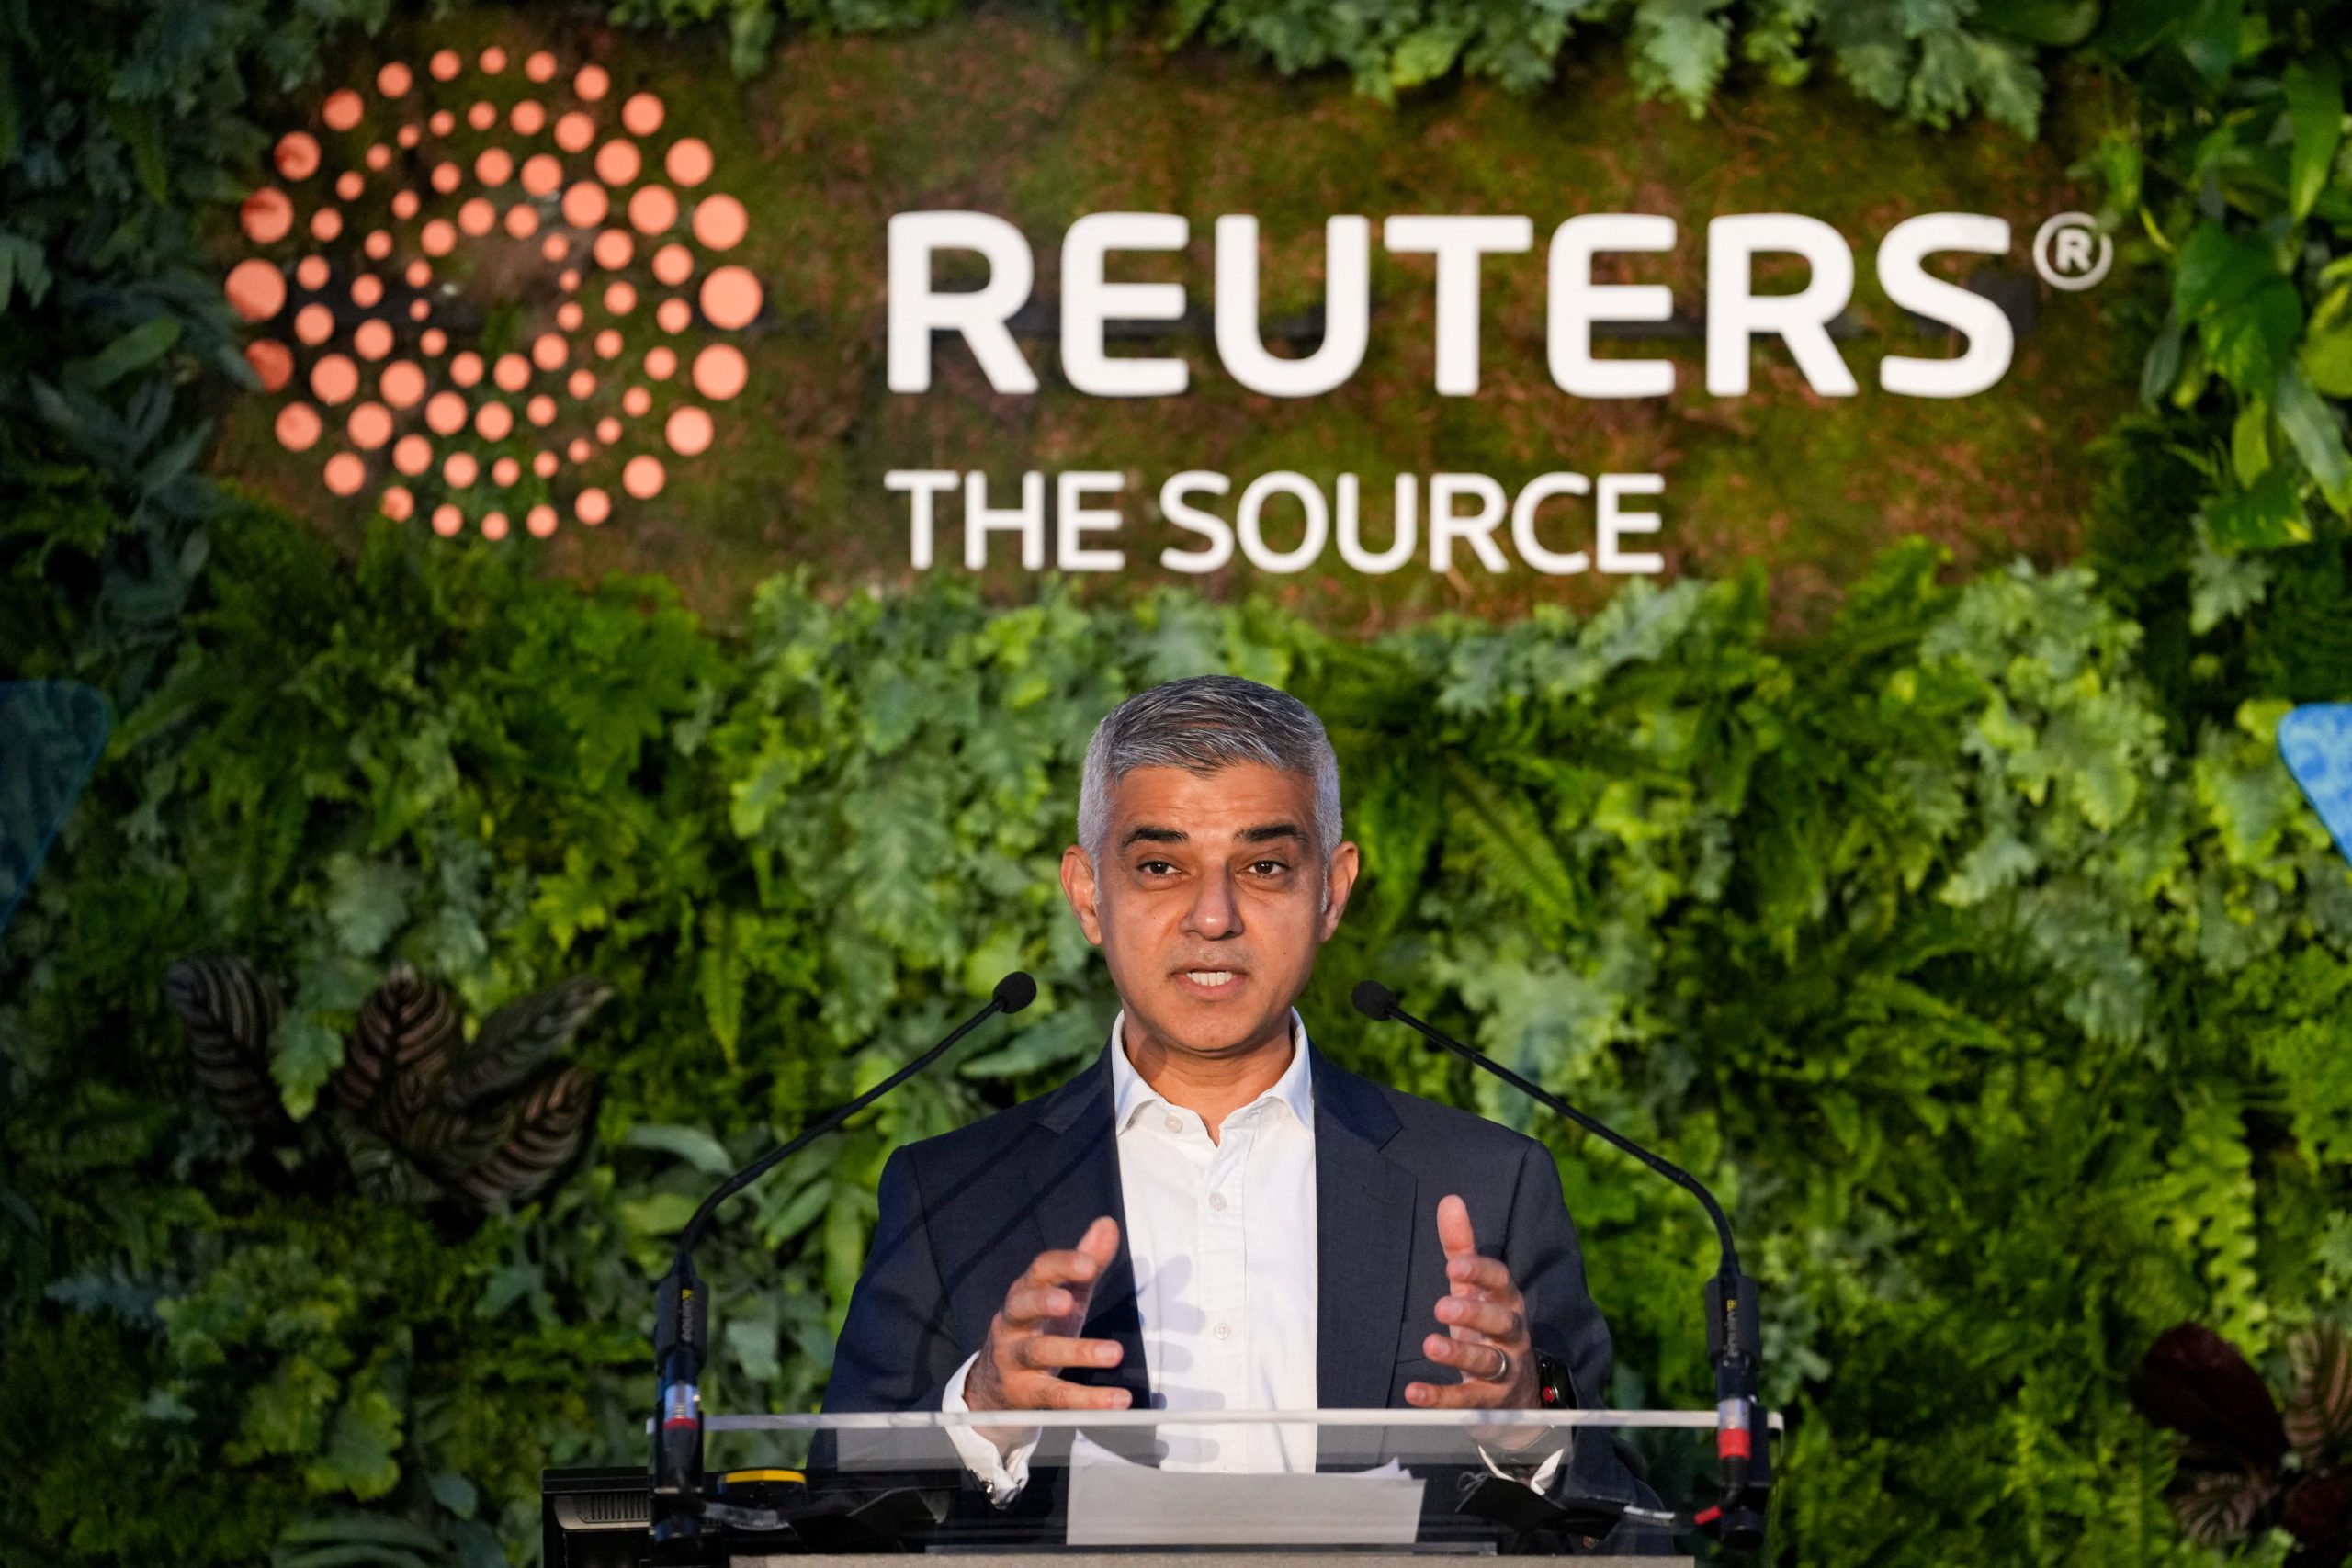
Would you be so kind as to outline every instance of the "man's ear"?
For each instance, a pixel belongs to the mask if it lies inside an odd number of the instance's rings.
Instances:
[[[1098,888],[1092,862],[1080,846],[1074,843],[1066,849],[1060,866],[1060,881],[1065,895],[1090,944],[1101,946],[1102,931],[1097,904]]]
[[[1342,841],[1329,858],[1326,871],[1326,904],[1321,915],[1318,942],[1328,942],[1336,931],[1360,870],[1360,851],[1353,841]]]

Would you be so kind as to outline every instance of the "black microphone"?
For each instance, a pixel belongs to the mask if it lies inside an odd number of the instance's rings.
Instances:
[[[777,1164],[828,1134],[901,1084],[929,1067],[969,1032],[995,1014],[1019,1012],[1035,999],[1037,986],[1029,974],[1014,971],[998,983],[989,1002],[931,1049],[858,1097],[818,1118],[797,1135],[727,1179],[704,1201],[678,1235],[673,1267],[658,1284],[654,1354],[657,1381],[656,1427],[652,1452],[652,1538],[657,1548],[690,1542],[701,1533],[703,1434],[698,1382],[708,1341],[708,1302],[693,1265],[693,1251],[718,1206]]]
[[[1761,1546],[1764,1522],[1759,1494],[1769,1483],[1769,1465],[1756,1463],[1756,1431],[1759,1425],[1757,1385],[1760,1359],[1757,1283],[1740,1270],[1730,1221],[1714,1195],[1693,1176],[1526,1078],[1403,1010],[1393,991],[1374,980],[1363,980],[1353,988],[1351,1000],[1358,1011],[1376,1021],[1394,1020],[1407,1025],[1433,1044],[1455,1054],[1636,1159],[1693,1195],[1705,1210],[1716,1231],[1720,1250],[1719,1270],[1705,1285],[1709,1359],[1715,1369],[1718,1412],[1717,1446],[1724,1489],[1724,1503],[1697,1516],[1698,1523],[1717,1525],[1724,1544],[1749,1550]]]

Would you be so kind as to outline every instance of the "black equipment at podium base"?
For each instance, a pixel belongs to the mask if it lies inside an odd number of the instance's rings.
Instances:
[[[718,1568],[729,1560],[729,1537],[758,1541],[763,1553],[842,1555],[920,1551],[919,1538],[944,1519],[955,1487],[893,1486],[839,1488],[813,1497],[800,1471],[753,1469],[718,1473],[707,1485],[704,1518],[718,1528],[703,1538],[698,1559]],[[644,1468],[594,1468],[544,1471],[542,1482],[543,1568],[644,1568],[651,1551],[652,1492]]]
[[[797,1470],[767,1468],[714,1472],[707,1477],[702,1516],[707,1528],[683,1556],[677,1541],[656,1551],[650,1533],[653,1513],[650,1477],[643,1467],[548,1469],[542,1475],[542,1568],[646,1568],[654,1563],[720,1568],[743,1562],[805,1556],[814,1559],[925,1552],[1076,1558],[1148,1551],[1163,1557],[1231,1557],[1236,1551],[1297,1556],[1582,1555],[1623,1523],[1647,1528],[1653,1551],[1669,1536],[1713,1535],[1720,1529],[1721,1506],[1690,1514],[1649,1510],[1620,1499],[1538,1494],[1516,1481],[1467,1468],[1442,1485],[1451,1507],[1432,1497],[1418,1543],[1382,1548],[1071,1548],[1061,1543],[1059,1519],[1039,1519],[1030,1530],[976,1529],[951,1522],[965,1478],[944,1472],[811,1480]],[[1749,1480],[1758,1509],[1770,1486],[1770,1443],[1759,1443]],[[1746,1562],[1747,1553],[1726,1547],[1723,1561]]]

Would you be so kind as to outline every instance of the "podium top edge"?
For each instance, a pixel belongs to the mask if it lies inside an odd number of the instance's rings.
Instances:
[[[1149,1428],[1167,1426],[1259,1424],[1314,1425],[1318,1427],[1471,1428],[1500,1424],[1557,1427],[1713,1430],[1718,1416],[1713,1408],[1688,1410],[1443,1410],[1329,1408],[1307,1410],[1042,1410],[1013,1412],[895,1411],[822,1414],[718,1414],[704,1417],[705,1431],[903,1431],[1005,1425],[1010,1416],[1024,1427],[1039,1428]],[[1777,1435],[1786,1431],[1782,1415],[1772,1411],[1764,1417],[1767,1429]]]

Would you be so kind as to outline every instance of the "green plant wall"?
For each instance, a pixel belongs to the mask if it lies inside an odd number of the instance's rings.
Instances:
[[[2123,1375],[2159,1330],[2193,1316],[2258,1353],[2352,1289],[2352,880],[2271,749],[2284,706],[2352,688],[2343,522],[2346,199],[2337,17],[2309,6],[1634,6],[1578,17],[1398,8],[1365,42],[1286,41],[1272,14],[1224,6],[1176,17],[1184,34],[1408,89],[1424,65],[1538,83],[1565,48],[1617,51],[1691,102],[1815,62],[1909,115],[2021,117],[2028,72],[2107,96],[2107,213],[2149,307],[2145,405],[2086,458],[2107,475],[2081,565],[1942,581],[1926,546],[1895,550],[1818,626],[1775,635],[1761,578],[1629,589],[1591,618],[1437,619],[1364,643],[1256,602],[1086,604],[1056,584],[1013,604],[949,583],[881,598],[789,572],[763,586],[744,625],[705,626],[659,578],[571,583],[382,525],[356,556],[198,472],[225,333],[173,214],[227,198],[261,148],[247,97],[302,76],[333,16],[244,0],[213,8],[6,11],[0,208],[0,672],[90,679],[117,705],[113,747],[0,950],[0,1551],[72,1562],[481,1563],[534,1551],[541,1464],[634,1461],[646,1403],[650,1287],[669,1235],[716,1175],[900,1063],[1012,965],[1037,973],[1040,1006],[744,1199],[712,1244],[718,1406],[804,1408],[818,1393],[888,1149],[1052,1083],[1097,1046],[1112,1001],[1053,885],[1088,730],[1121,694],[1167,676],[1225,668],[1295,689],[1330,721],[1369,875],[1306,1004],[1317,1040],[1359,1068],[1518,1121],[1525,1111],[1353,1020],[1343,995],[1364,974],[1724,1185],[1768,1293],[1771,1399],[1792,1420],[1778,1540],[1788,1562],[2190,1562],[2162,1503],[2171,1450],[2125,1404]],[[599,1086],[595,1143],[571,1180],[514,1213],[366,1199],[327,1139],[252,1140],[203,1108],[162,980],[174,957],[233,950],[288,982],[271,1070],[289,1114],[313,1109],[367,990],[399,960],[454,984],[472,1015],[581,972],[618,990],[569,1053]],[[1704,1400],[1695,1291],[1709,1243],[1696,1214],[1583,1142],[1552,1134],[1633,1403]],[[1109,48],[1169,17],[1087,12]],[[1997,74],[1981,90],[1937,85],[1960,55]],[[766,6],[731,12],[756,66]],[[842,28],[901,19],[829,9],[806,18]]]
[[[1296,689],[1331,722],[1370,874],[1306,1005],[1319,1041],[1364,1070],[1518,1121],[1524,1111],[1353,1021],[1340,998],[1355,977],[1384,974],[1501,1056],[1726,1182],[1768,1290],[1772,1399],[1793,1416],[1783,1539],[1804,1561],[1934,1561],[1965,1540],[2016,1560],[2136,1561],[2162,1552],[2165,1448],[2121,1403],[2120,1374],[2158,1329],[2196,1314],[2252,1346],[2352,1283],[2352,1226],[2343,1210],[2352,879],[2268,748],[2274,704],[2177,741],[2134,654],[2139,634],[2077,570],[1938,587],[1925,551],[1898,554],[1817,639],[1773,648],[1757,582],[1631,590],[1590,622],[1440,623],[1362,646],[1275,613],[1168,595],[1129,611],[987,607],[964,592],[831,603],[793,577],[770,583],[741,638],[710,635],[652,582],[533,583],[486,552],[425,547],[386,525],[354,573],[297,523],[254,512],[221,532],[210,604],[8,940],[8,1409],[12,1529],[89,1554],[236,1561],[291,1520],[359,1501],[432,1518],[454,1479],[521,1546],[540,1462],[634,1460],[644,1402],[648,1293],[668,1235],[717,1173],[901,1061],[1011,966],[1040,976],[1039,1007],[744,1200],[712,1248],[720,1406],[804,1406],[819,1390],[888,1149],[1052,1082],[1097,1048],[1111,1002],[1053,881],[1091,723],[1125,692],[1182,671],[1229,668]],[[621,992],[572,1053],[601,1081],[600,1143],[584,1172],[541,1204],[488,1219],[365,1201],[330,1147],[259,1151],[190,1102],[187,1055],[159,996],[159,958],[226,943],[294,978],[274,1070],[289,1109],[317,1095],[357,998],[388,962],[407,958],[481,1003],[591,970]],[[1553,1134],[1625,1368],[1623,1400],[1704,1398],[1695,1291],[1709,1245],[1699,1217],[1595,1148]],[[128,1472],[144,1487],[231,1503],[164,1511],[109,1506]]]

